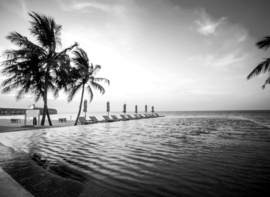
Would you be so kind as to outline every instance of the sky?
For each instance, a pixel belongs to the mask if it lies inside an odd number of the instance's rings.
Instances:
[[[154,106],[156,111],[236,110],[270,110],[270,86],[266,86],[263,91],[261,87],[264,83],[268,75],[266,73],[247,81],[247,75],[265,58],[269,57],[269,51],[258,49],[255,44],[265,36],[270,35],[270,26],[268,25],[270,1],[265,0],[162,0],[37,0],[0,0],[0,52],[16,47],[5,38],[10,32],[16,31],[30,39],[31,41],[36,42],[29,31],[31,17],[27,14],[32,11],[53,17],[57,23],[62,25],[61,39],[63,48],[57,48],[58,51],[77,42],[87,53],[91,63],[101,65],[101,69],[97,76],[106,78],[110,80],[110,86],[104,85],[106,92],[103,96],[98,91],[94,91],[94,99],[88,106],[88,111],[106,111],[106,101],[110,102],[111,111],[123,111],[123,104],[127,104],[127,111],[133,111],[137,104],[139,111],[143,111],[145,105]],[[67,95],[63,91],[56,100],[49,94],[49,107],[57,109],[58,113],[65,112],[76,112],[79,106],[80,98],[80,93],[68,104]],[[13,107],[26,108],[35,102],[31,95],[27,95],[20,101],[15,100],[16,90],[8,94],[0,94],[0,107]],[[41,99],[36,105],[42,107],[43,103]],[[0,84],[6,76],[0,75]],[[85,94],[83,98],[89,100],[89,95]],[[5,60],[1,56],[0,61]]]

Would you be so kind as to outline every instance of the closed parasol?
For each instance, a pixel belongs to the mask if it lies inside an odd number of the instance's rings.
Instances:
[[[135,113],[137,114],[138,111],[137,106],[136,104],[135,106]]]
[[[84,103],[84,107],[83,111],[85,112],[85,116],[86,118],[87,106],[87,100],[85,98]]]
[[[145,105],[145,111],[147,114],[147,105]]]
[[[108,115],[109,117],[110,108],[110,104],[108,100],[107,105],[107,109]]]
[[[126,104],[124,104],[123,108],[123,112],[125,115],[126,111]]]
[[[154,113],[154,106],[152,106],[152,113]]]

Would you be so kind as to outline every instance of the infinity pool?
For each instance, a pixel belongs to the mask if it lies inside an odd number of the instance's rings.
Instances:
[[[32,156],[37,156],[44,161],[47,170],[60,176],[84,182],[91,180],[98,186],[121,196],[257,196],[261,196],[266,193],[270,194],[269,186],[270,182],[270,129],[262,126],[251,121],[239,118],[217,117],[189,117],[169,116],[164,118],[160,118],[109,123],[63,128],[6,133],[0,134],[0,143],[13,148],[19,152],[24,152]]]

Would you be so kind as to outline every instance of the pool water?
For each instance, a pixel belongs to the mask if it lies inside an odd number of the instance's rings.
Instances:
[[[32,156],[37,156],[44,161],[46,169],[51,172],[67,178],[72,178],[84,182],[90,180],[98,186],[121,196],[260,196],[270,194],[270,129],[260,124],[242,117],[214,116],[180,116],[175,115],[162,118],[157,118],[80,126],[9,133],[1,133],[0,143],[13,148],[18,152],[22,151]]]

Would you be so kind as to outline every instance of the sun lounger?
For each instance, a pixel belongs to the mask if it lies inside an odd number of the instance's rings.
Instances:
[[[111,118],[108,116],[103,116],[106,121],[109,122],[115,122],[120,120],[109,119]]]
[[[157,118],[158,117],[153,114],[148,114],[149,116],[153,118]]]
[[[143,119],[146,119],[148,117],[143,116],[140,114],[138,114],[139,117]]]
[[[98,122],[95,121],[90,121],[85,119],[87,118],[83,117],[79,117],[78,119],[79,121],[82,125],[89,124],[94,124]]]
[[[148,116],[148,114],[144,114],[144,117],[147,118],[152,118]]]
[[[119,118],[115,115],[111,115],[112,119],[115,120],[122,121],[124,119],[117,119]]]
[[[131,115],[127,115],[127,117],[131,120],[138,119],[136,117],[132,117]]]
[[[130,119],[123,115],[119,115],[121,116],[123,120],[130,120]]]
[[[135,118],[137,119],[141,119],[141,117],[140,117],[136,114],[134,114]]]
[[[155,116],[155,118],[160,117],[155,114],[152,114],[154,118]]]
[[[99,123],[108,122],[105,120],[100,120],[102,121],[98,120],[95,116],[90,116],[88,117],[92,120],[90,121],[95,121],[95,122]]]
[[[164,116],[160,116],[159,114],[155,113],[155,115],[157,115],[159,117],[166,117]]]

